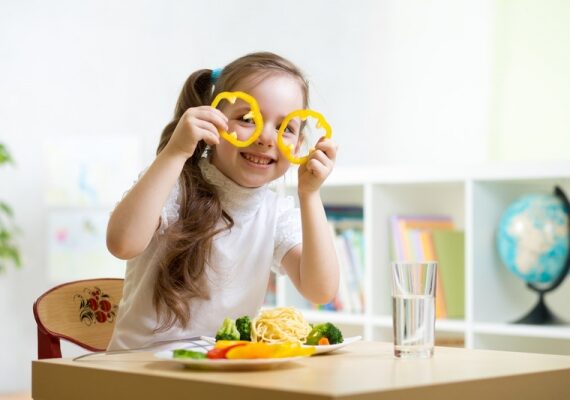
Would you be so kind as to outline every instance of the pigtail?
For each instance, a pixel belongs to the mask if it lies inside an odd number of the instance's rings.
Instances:
[[[205,180],[198,165],[206,148],[206,142],[200,141],[191,157],[187,160],[180,176],[181,200],[179,220],[167,229],[163,257],[158,266],[157,277],[153,293],[153,304],[159,316],[160,323],[155,331],[163,331],[169,329],[178,321],[184,328],[190,319],[190,301],[194,298],[209,298],[208,287],[205,283],[204,270],[211,250],[213,238],[217,233],[233,226],[233,220],[223,210],[215,187]],[[188,108],[210,104],[213,87],[210,79],[211,70],[204,69],[195,72],[186,80],[177,102],[173,119],[167,124],[162,133],[158,148],[157,154],[164,149],[179,121]],[[219,229],[216,224],[221,220],[226,221],[225,227]]]

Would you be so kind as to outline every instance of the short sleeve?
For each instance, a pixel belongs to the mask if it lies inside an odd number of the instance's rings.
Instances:
[[[180,201],[179,197],[180,195],[180,185],[178,181],[177,181],[170,193],[165,203],[161,212],[160,223],[158,230],[158,234],[163,234],[165,230],[179,219]]]
[[[286,253],[294,247],[302,242],[302,236],[301,217],[299,208],[295,207],[293,198],[290,196],[278,199],[274,253],[272,270],[276,273],[283,275],[286,274],[281,265],[282,260]]]
[[[178,180],[175,185],[172,189],[161,211],[159,227],[157,231],[159,234],[163,234],[168,227],[177,221],[179,217],[180,203],[180,185]],[[123,198],[128,194],[140,179],[146,172],[148,168],[144,169],[138,176],[138,177],[133,183],[130,189],[123,194]]]

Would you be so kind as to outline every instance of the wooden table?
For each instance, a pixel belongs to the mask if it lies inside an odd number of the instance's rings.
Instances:
[[[393,357],[392,344],[376,342],[358,342],[336,352],[302,359],[266,371],[215,372],[186,369],[176,362],[158,360],[152,353],[136,353],[92,357],[84,360],[56,359],[32,362],[32,397],[36,400],[56,400],[167,399],[275,400],[288,399],[458,399],[463,400],[520,399],[570,399],[570,356],[563,356],[436,347],[434,358],[426,360],[398,360]]]

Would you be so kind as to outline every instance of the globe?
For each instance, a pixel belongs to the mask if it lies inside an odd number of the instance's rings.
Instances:
[[[556,289],[567,276],[570,270],[569,243],[569,216],[570,204],[567,197],[560,187],[555,186],[554,195],[534,194],[521,197],[511,204],[502,215],[497,229],[496,242],[498,252],[503,263],[510,271],[525,282],[527,287],[538,294],[538,301],[531,311],[514,323],[528,324],[565,324],[565,322],[550,311],[545,302],[545,294]]]
[[[555,281],[563,272],[569,251],[569,237],[568,212],[563,202],[560,198],[554,195],[533,194],[519,198],[506,209],[500,220],[496,237],[497,248],[502,261],[507,268],[518,277],[528,283],[546,284]]]

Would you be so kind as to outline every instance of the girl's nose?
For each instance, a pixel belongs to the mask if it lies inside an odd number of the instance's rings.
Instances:
[[[257,144],[263,146],[271,147],[275,144],[277,131],[270,125],[269,124],[265,124],[260,135],[257,140]]]

